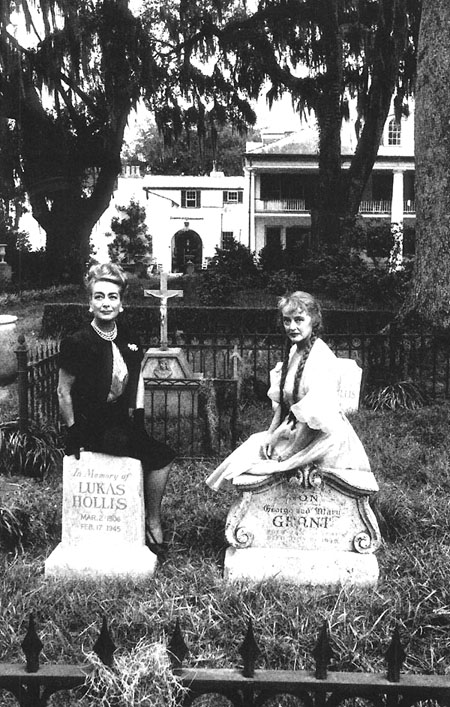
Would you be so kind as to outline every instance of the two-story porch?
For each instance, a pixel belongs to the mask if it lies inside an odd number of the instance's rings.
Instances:
[[[279,243],[282,247],[289,249],[292,245],[305,242],[309,236],[311,224],[311,206],[318,176],[318,163],[317,146],[310,134],[305,131],[299,134],[292,133],[259,145],[249,145],[245,157],[245,169],[249,215],[248,224],[248,246],[257,253],[267,244]],[[413,142],[411,138],[411,124],[403,133],[403,140],[398,141],[400,133],[395,134],[396,141],[391,140],[392,121],[386,125],[386,141],[380,147],[373,171],[365,188],[359,211],[363,219],[373,219],[413,226],[415,219],[414,169]],[[355,145],[347,144],[343,148],[342,169],[348,169]]]

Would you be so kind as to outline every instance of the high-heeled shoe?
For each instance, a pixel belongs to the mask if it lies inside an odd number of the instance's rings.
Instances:
[[[154,553],[159,559],[164,559],[167,553],[167,543],[163,541],[158,542],[149,526],[146,526],[145,531],[146,544],[150,551]]]

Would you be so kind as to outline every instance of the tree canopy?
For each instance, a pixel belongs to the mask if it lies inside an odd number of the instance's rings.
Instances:
[[[0,118],[4,140],[15,134],[17,147],[10,162],[9,175],[20,180],[28,195],[33,215],[47,234],[46,248],[49,270],[57,276],[80,281],[89,257],[89,239],[93,227],[108,205],[121,169],[120,154],[128,115],[142,97],[153,112],[157,123],[167,139],[180,133],[183,126],[204,124],[207,102],[212,106],[212,112],[225,120],[235,120],[241,125],[254,119],[254,114],[230,83],[224,84],[217,75],[210,76],[203,67],[194,65],[193,58],[175,37],[168,42],[160,23],[170,26],[170,3],[155,22],[133,16],[126,0],[25,0],[5,0],[0,10]]]
[[[188,129],[175,141],[171,141],[170,145],[165,144],[164,139],[155,124],[150,122],[141,128],[137,138],[132,146],[125,145],[123,156],[125,162],[138,163],[147,169],[153,174],[177,175],[182,174],[199,175],[208,174],[215,168],[228,176],[243,174],[243,162],[246,139],[252,139],[255,133],[251,128],[248,134],[240,133],[228,125],[218,127],[214,139],[208,132],[201,139],[194,128]]]
[[[89,238],[93,226],[107,207],[121,168],[120,155],[127,118],[140,99],[144,100],[168,146],[178,136],[195,128],[200,144],[208,134],[214,154],[219,130],[227,123],[242,131],[256,120],[247,100],[256,98],[268,83],[268,102],[288,92],[296,109],[315,112],[319,130],[319,179],[312,212],[314,232],[321,242],[335,242],[341,238],[346,220],[357,212],[362,191],[372,168],[393,96],[398,114],[410,90],[415,68],[415,46],[421,0],[260,0],[253,11],[237,0],[204,0],[194,3],[183,0],[147,1],[139,18],[134,16],[125,0],[4,0],[0,12],[0,141],[11,146],[0,186],[12,185],[17,178],[27,191],[33,215],[47,234],[47,259],[53,271],[70,279],[80,279],[89,256]],[[359,142],[348,172],[341,169],[340,130],[351,95],[357,99]]]
[[[317,121],[319,136],[319,178],[312,211],[313,229],[316,239],[326,243],[338,243],[345,230],[345,222],[357,213],[363,190],[374,164],[384,125],[393,100],[398,117],[402,111],[405,98],[411,93],[415,74],[417,36],[420,17],[420,0],[259,0],[256,11],[250,12],[241,7],[230,17],[220,17],[217,24],[204,17],[197,19],[202,12],[193,8],[191,3],[180,3],[181,27],[189,28],[196,19],[207,42],[216,42],[221,54],[222,75],[231,77],[250,97],[256,97],[267,83],[267,100],[271,103],[285,93],[289,93],[298,112],[313,111]],[[358,144],[349,169],[345,174],[341,167],[341,124],[348,115],[349,101],[352,97],[356,100],[358,115],[357,127]]]

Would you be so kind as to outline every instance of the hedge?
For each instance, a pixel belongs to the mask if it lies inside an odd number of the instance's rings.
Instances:
[[[232,335],[273,333],[281,328],[277,308],[195,307],[173,307],[169,305],[168,322],[169,335],[179,331],[187,333]],[[378,310],[327,310],[323,313],[325,331],[330,334],[341,333],[374,333],[384,328],[393,318],[393,312]],[[65,303],[45,304],[42,323],[42,337],[57,338],[75,331],[90,321],[92,317],[85,304]],[[140,306],[128,305],[122,316],[131,329],[147,343],[154,339],[159,339],[159,306]]]

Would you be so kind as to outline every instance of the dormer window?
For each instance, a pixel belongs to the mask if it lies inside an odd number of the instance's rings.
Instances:
[[[388,145],[392,146],[401,145],[401,124],[394,118],[389,122],[388,129]]]

